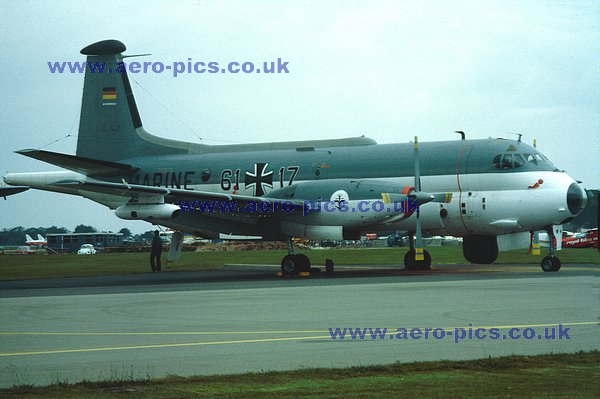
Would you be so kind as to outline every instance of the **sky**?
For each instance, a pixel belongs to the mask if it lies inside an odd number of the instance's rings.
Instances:
[[[288,62],[288,74],[184,74],[174,78],[171,73],[129,75],[145,129],[156,136],[208,144],[243,143],[368,136],[380,143],[408,142],[416,134],[421,141],[456,140],[455,130],[464,130],[469,138],[512,137],[521,132],[526,143],[537,139],[538,149],[587,188],[600,188],[600,3],[594,1],[209,1],[25,1],[0,3],[0,45],[2,49],[0,120],[0,173],[54,170],[58,168],[14,153],[26,147],[75,154],[83,80],[83,74],[50,74],[47,61],[86,61],[79,51],[87,45],[103,39],[118,39],[127,45],[126,54],[153,54],[140,60],[167,63],[189,60],[220,63],[277,61]],[[149,223],[120,220],[108,208],[79,197],[32,190],[0,201],[0,228],[92,225],[101,230],[117,231],[125,226],[137,234],[152,228]]]

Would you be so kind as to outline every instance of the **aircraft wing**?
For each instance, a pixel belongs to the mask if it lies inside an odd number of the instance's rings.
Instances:
[[[282,199],[222,193],[171,188],[153,186],[130,184],[125,181],[121,183],[98,181],[88,181],[70,180],[54,183],[55,185],[87,191],[133,198],[138,198],[151,195],[157,195],[167,197],[175,201],[192,201],[196,200],[205,201],[235,201],[239,203],[255,202],[282,203]],[[297,200],[284,200],[293,204],[295,209],[303,210],[304,201],[295,199]]]

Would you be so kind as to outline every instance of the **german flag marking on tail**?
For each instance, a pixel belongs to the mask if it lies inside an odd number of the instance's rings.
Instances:
[[[101,98],[103,102],[103,105],[116,105],[117,96],[117,92],[115,87],[105,87],[102,89]]]

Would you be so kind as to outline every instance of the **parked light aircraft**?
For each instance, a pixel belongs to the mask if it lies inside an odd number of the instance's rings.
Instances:
[[[39,246],[37,247],[45,246],[47,245],[47,241],[44,237],[39,234],[37,235],[37,239],[34,240],[32,237],[27,234],[26,235],[26,239],[25,244],[31,246]]]
[[[130,220],[142,220],[213,239],[223,234],[261,237],[265,240],[288,240],[289,253],[281,262],[283,272],[290,275],[311,267],[306,255],[294,253],[292,237],[320,240],[358,239],[364,231],[407,230],[412,238],[410,249],[403,258],[407,269],[430,268],[431,258],[421,245],[422,230],[430,234],[463,237],[463,254],[472,263],[490,263],[495,261],[499,251],[528,245],[530,232],[544,229],[552,236],[557,228],[581,212],[587,201],[586,193],[573,178],[558,168],[535,148],[517,140],[495,138],[454,140],[418,143],[415,136],[414,142],[381,145],[366,137],[339,139],[214,146],[170,140],[152,135],[144,130],[127,73],[92,73],[88,67],[85,76],[76,155],[30,149],[16,152],[61,167],[68,171],[6,174],[3,181],[15,187],[0,188],[0,197],[31,188],[85,197],[113,209],[118,217]],[[124,44],[116,40],[106,40],[89,45],[80,51],[91,62],[106,63],[106,68],[115,72],[126,57]],[[557,271],[561,266],[552,246],[541,264],[543,271]],[[206,210],[206,203],[213,201],[226,205],[226,209]],[[416,208],[397,206],[411,202]],[[257,210],[257,201],[266,206]]]

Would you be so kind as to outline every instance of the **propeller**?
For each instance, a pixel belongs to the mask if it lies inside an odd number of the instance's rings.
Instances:
[[[420,216],[420,205],[416,210],[415,248],[415,261],[423,261],[424,259],[422,239],[422,234]],[[415,180],[414,185],[416,194],[421,193],[420,170],[419,153],[419,149],[418,136],[415,136],[414,145],[413,144],[414,152],[414,164]]]

